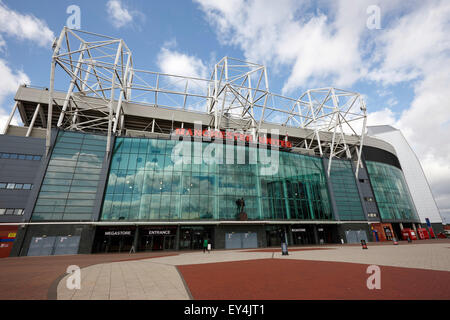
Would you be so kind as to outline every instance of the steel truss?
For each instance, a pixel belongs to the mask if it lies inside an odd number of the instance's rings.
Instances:
[[[335,88],[324,88],[305,91],[297,100],[269,92],[268,76],[265,66],[224,56],[215,66],[210,79],[204,79],[135,69],[133,65],[132,53],[123,40],[65,27],[54,43],[51,69],[47,132],[47,153],[50,147],[54,84],[56,66],[60,67],[68,77],[69,85],[57,124],[59,128],[82,131],[102,131],[108,134],[107,152],[111,151],[111,136],[125,134],[124,105],[128,103],[136,103],[150,107],[169,108],[201,112],[211,115],[211,122],[205,125],[218,130],[232,130],[251,134],[256,138],[267,133],[263,128],[265,123],[276,123],[285,127],[307,129],[309,133],[296,147],[312,149],[318,154],[329,158],[328,175],[331,169],[331,161],[334,157],[353,159],[356,163],[356,175],[361,164],[361,156],[367,116],[365,104],[360,94]],[[352,135],[352,144],[346,140]],[[152,128],[156,125],[153,119]]]

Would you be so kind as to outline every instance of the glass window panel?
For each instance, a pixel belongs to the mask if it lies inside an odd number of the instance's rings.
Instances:
[[[76,173],[73,175],[73,179],[80,180],[86,180],[99,181],[100,179],[100,175],[98,174],[86,174]]]
[[[47,169],[47,171],[52,172],[70,173],[74,173],[75,169],[75,167],[69,167],[53,166],[49,166]]]
[[[91,214],[89,213],[84,214],[78,213],[65,213],[63,216],[63,220],[70,221],[77,221],[90,220],[91,216]],[[55,219],[60,216],[56,215],[55,214]],[[53,220],[53,217],[52,218]]]
[[[41,187],[41,191],[56,192],[69,192],[70,188],[70,186],[64,186],[48,185],[44,185]]]
[[[76,193],[72,192],[68,194],[68,199],[88,199],[92,200],[96,199],[96,194],[94,193]]]
[[[96,187],[84,187],[72,186],[70,189],[71,192],[83,192],[96,193],[97,189]]]
[[[159,213],[160,207],[161,195],[159,194],[153,194],[151,199],[150,214],[149,219],[151,220],[155,220],[159,219]]]
[[[151,195],[149,194],[143,194],[141,198],[141,200],[139,212],[139,219],[142,220],[148,220],[150,217],[150,211],[151,199]]]
[[[148,143],[149,139],[139,139],[139,151],[137,151],[141,154],[146,154],[147,152],[148,147]]]
[[[98,146],[83,144],[81,148],[82,151],[102,151],[106,149],[106,145]]]
[[[131,199],[129,215],[129,219],[132,220],[138,220],[139,218],[140,209],[141,195],[139,194],[133,194]]]
[[[181,219],[189,219],[190,212],[189,205],[189,195],[182,195],[181,198],[181,209],[180,211]]]
[[[171,196],[170,211],[170,219],[179,219],[179,217],[181,206],[181,197],[178,195],[173,195]]]
[[[139,170],[143,170],[145,167],[146,159],[146,155],[144,154],[139,154],[138,156],[137,154],[136,165],[136,169]]]
[[[66,206],[65,211],[65,213],[92,213],[93,209],[93,207],[89,206],[84,207],[80,206]]]
[[[82,199],[84,200],[78,199],[76,200],[67,200],[67,206],[94,206],[94,200],[88,200]]]

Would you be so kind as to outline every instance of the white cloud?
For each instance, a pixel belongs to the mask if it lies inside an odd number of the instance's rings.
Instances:
[[[207,79],[209,70],[200,58],[183,53],[176,50],[176,41],[173,40],[164,44],[159,53],[157,59],[157,64],[160,71],[165,74],[183,76],[202,79]],[[164,88],[173,91],[184,92],[186,89],[188,93],[200,94],[205,94],[207,91],[207,81],[194,79],[188,79],[171,76],[163,76],[159,78],[159,84],[160,88]],[[184,95],[175,95],[168,94],[164,95],[160,95],[160,101],[165,98],[170,100],[169,104],[178,101],[178,105],[183,104],[188,109],[204,111],[206,107],[203,99],[199,98],[190,97],[184,102]]]
[[[129,24],[133,21],[133,13],[126,8],[121,1],[122,0],[109,0],[106,5],[107,7],[107,12],[110,16],[110,20],[113,25],[117,28],[120,28],[125,26]]]
[[[158,66],[162,73],[165,73],[175,75],[179,75],[198,78],[207,78],[208,70],[202,60],[194,56],[191,56],[163,46],[158,56],[157,61]]]
[[[27,75],[22,71],[14,72],[6,63],[3,59],[0,59],[0,106],[6,105],[6,98],[10,95],[14,94],[17,90],[20,84],[29,84],[30,81]],[[15,101],[11,100],[11,105],[4,108],[0,108],[0,132],[3,132],[3,130],[14,102]],[[17,123],[17,119],[15,119],[13,123]]]
[[[319,11],[315,14],[307,14],[310,5],[310,1],[295,1],[291,0],[279,1],[234,0],[224,2],[220,1],[196,0],[206,15],[210,23],[216,27],[219,39],[224,43],[240,46],[248,60],[259,63],[271,64],[275,66],[287,66],[291,71],[283,89],[283,93],[291,93],[300,88],[308,87],[321,86],[325,83],[340,86],[350,86],[368,71],[361,58],[364,41],[362,34],[367,31],[366,24],[367,15],[366,10],[372,1],[368,0],[353,2],[348,1],[326,2],[328,13]]]
[[[55,37],[54,33],[50,30],[45,22],[29,14],[22,14],[10,9],[0,1],[0,33],[9,36],[15,37],[21,40],[30,40],[37,43],[40,46],[45,47],[51,45]],[[0,36],[0,49],[5,46],[4,41],[2,47],[2,39]]]

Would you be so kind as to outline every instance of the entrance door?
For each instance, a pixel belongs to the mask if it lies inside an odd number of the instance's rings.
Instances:
[[[139,251],[151,251],[152,249],[152,236],[146,235],[144,236],[142,236],[141,239],[140,244]]]
[[[165,236],[164,243],[164,250],[173,250],[175,247],[175,236]]]
[[[315,243],[314,232],[311,226],[305,225],[294,225],[291,230],[293,238],[293,244],[296,245],[308,245],[313,244]]]
[[[133,244],[134,237],[133,236],[125,235],[121,235],[117,236],[111,235],[113,236],[107,236],[107,241],[108,245],[105,252],[128,252],[130,251]]]
[[[249,232],[245,233],[226,233],[225,236],[225,248],[228,249],[232,249],[253,248],[257,248],[258,246],[257,237],[257,233],[252,232]]]
[[[348,243],[360,243],[362,239],[363,240],[366,242],[368,242],[367,235],[365,231],[363,230],[348,230],[344,232],[346,233],[347,244]]]
[[[164,238],[164,236],[163,236],[157,235],[159,236],[153,236],[153,239],[152,250],[155,251],[159,250],[163,250]]]
[[[56,237],[32,237],[28,251],[27,255],[30,256],[47,256],[52,255]]]
[[[390,228],[386,226],[385,225],[384,230],[386,238],[386,240],[390,241],[393,240],[393,236]]]

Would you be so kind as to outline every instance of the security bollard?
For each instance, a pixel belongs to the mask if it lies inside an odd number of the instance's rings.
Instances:
[[[282,243],[281,245],[282,251],[282,255],[288,255],[287,243],[286,245],[286,243]]]
[[[361,240],[362,249],[368,249],[367,245],[365,240]]]

